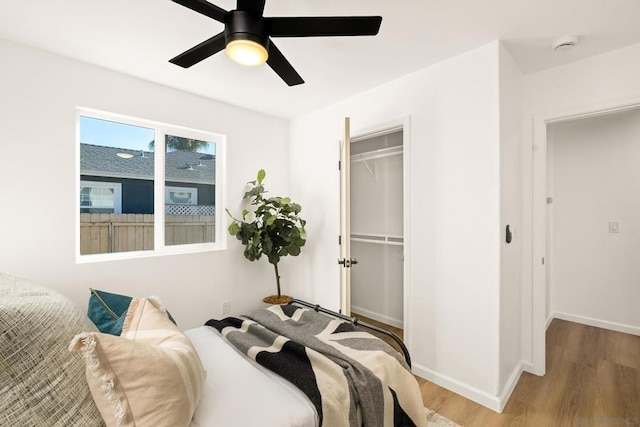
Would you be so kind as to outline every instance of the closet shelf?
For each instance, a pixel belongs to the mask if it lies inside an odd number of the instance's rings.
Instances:
[[[351,241],[357,242],[388,245],[403,246],[404,240],[402,236],[396,236],[376,234],[357,234],[351,233]]]
[[[377,159],[397,155],[401,155],[403,152],[403,146],[401,145],[396,146],[370,151],[351,155],[351,161],[352,163],[365,161]]]

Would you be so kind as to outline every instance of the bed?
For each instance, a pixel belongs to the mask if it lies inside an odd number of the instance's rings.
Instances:
[[[91,321],[63,296],[38,285],[0,273],[0,342],[2,350],[0,381],[0,426],[30,425],[137,426],[301,426],[426,426],[426,419],[418,386],[409,369],[410,360],[404,347],[405,357],[387,344],[363,331],[348,318],[301,301],[289,306],[271,306],[239,318],[211,319],[203,326],[183,331],[171,322],[171,316],[156,298],[119,298],[123,306],[97,304],[125,312],[109,314],[120,334],[101,332]]]
[[[318,417],[314,407],[305,395],[285,380],[257,363],[247,358],[225,341],[221,334],[211,327],[203,326],[185,332],[197,349],[207,374],[203,395],[191,422],[191,427],[222,426],[252,426],[275,427],[285,426],[298,427],[319,426]],[[277,408],[286,408],[286,410],[273,410]],[[251,410],[247,410],[249,401]]]
[[[207,371],[207,386],[192,422],[193,426],[205,425],[213,417],[234,421],[232,425],[294,426],[405,425],[419,425],[424,415],[421,398],[414,379],[407,368],[410,363],[409,354],[401,340],[391,333],[300,300],[296,300],[288,306],[274,306],[256,311],[245,317],[208,321],[205,326],[185,332],[196,348]],[[363,327],[381,331],[399,342],[403,355],[381,340],[362,330]],[[232,387],[222,401],[208,400],[220,387]],[[256,411],[242,411],[242,405],[250,400]],[[310,381],[312,391],[303,392]],[[242,371],[242,381],[233,380]],[[387,388],[386,393],[377,393],[381,387]]]

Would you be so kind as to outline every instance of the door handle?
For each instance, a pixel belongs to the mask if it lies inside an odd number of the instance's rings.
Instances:
[[[338,260],[338,264],[342,265],[345,268],[349,268],[356,264],[358,264],[358,260],[353,258],[352,259],[348,259],[343,258],[339,259]]]

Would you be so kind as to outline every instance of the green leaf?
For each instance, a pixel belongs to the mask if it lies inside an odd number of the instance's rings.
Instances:
[[[242,212],[242,216],[243,220],[245,220],[247,215],[249,214],[249,211],[245,209]]]
[[[234,236],[237,235],[240,230],[240,225],[236,222],[234,221],[228,228],[228,232],[232,235]]]
[[[274,215],[270,215],[270,216],[266,218],[265,222],[266,226],[270,227],[271,226],[274,224],[277,218],[278,217]]]
[[[252,240],[257,230],[255,224],[251,223],[244,223],[244,222],[240,224],[240,238],[243,244],[246,245]]]
[[[252,197],[260,197],[261,195],[264,191],[264,187],[261,185],[257,185],[249,191],[244,194],[243,199],[246,199]]]
[[[263,253],[269,256],[273,250],[273,243],[269,236],[265,235],[263,240],[262,241],[262,249]]]
[[[259,254],[254,246],[247,246],[244,252],[244,257],[251,261],[254,261],[260,258],[260,254]]]
[[[301,253],[301,249],[299,246],[293,245],[288,247],[288,254],[293,256],[297,256]]]
[[[257,178],[258,184],[262,184],[262,182],[264,179],[266,175],[266,172],[262,169],[260,170],[259,170],[257,174]]]
[[[274,265],[278,263],[280,259],[280,256],[277,251],[276,253],[275,251],[270,254],[266,255],[268,256],[269,263],[274,264]]]
[[[300,205],[295,203],[291,203],[290,206],[290,208],[291,212],[298,213],[301,211],[301,207]]]
[[[278,197],[273,197],[265,200],[266,203],[276,208],[280,208],[282,207],[282,203],[281,202],[282,198]]]

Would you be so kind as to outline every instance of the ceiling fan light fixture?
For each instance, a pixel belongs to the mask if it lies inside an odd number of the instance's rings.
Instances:
[[[268,58],[268,51],[264,46],[257,42],[246,39],[235,39],[226,44],[226,52],[230,59],[237,63],[247,66],[256,66],[264,64]]]
[[[382,20],[382,16],[340,16],[264,17],[265,0],[237,0],[237,8],[228,11],[205,0],[172,0],[177,3],[223,24],[224,30],[173,58],[168,61],[183,68],[188,68],[208,58],[224,49],[230,59],[240,64],[254,66],[265,63],[289,86],[296,86],[305,82],[283,54],[272,41],[272,38],[283,37],[323,37],[372,36],[378,34]]]

